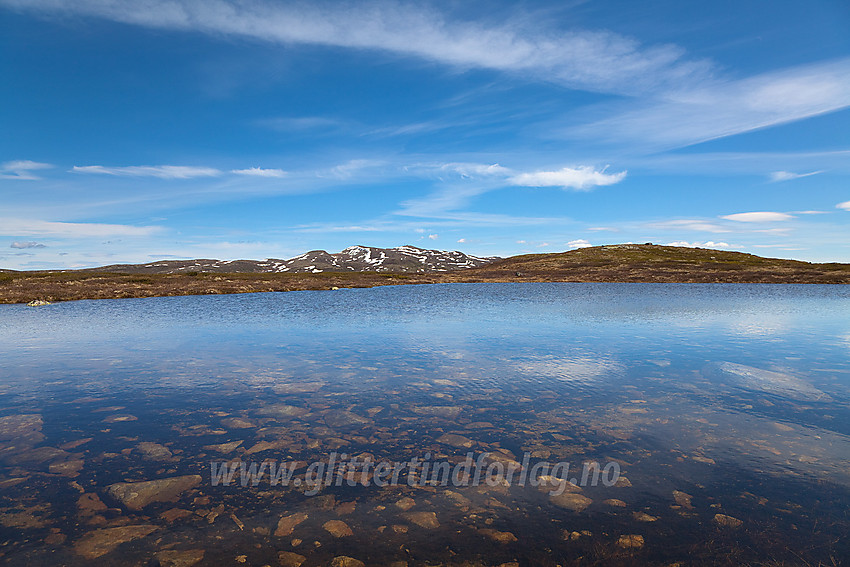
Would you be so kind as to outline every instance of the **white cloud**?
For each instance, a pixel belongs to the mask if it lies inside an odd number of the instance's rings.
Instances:
[[[95,223],[76,223],[21,219],[17,218],[0,218],[0,228],[4,234],[24,236],[92,237],[131,236],[146,236],[161,231],[162,227],[154,226],[139,226]]]
[[[815,175],[822,173],[822,171],[816,171],[805,173],[800,174],[786,171],[778,171],[770,173],[770,180],[773,182],[778,182],[791,180],[801,178],[807,177]]]
[[[635,40],[607,31],[554,31],[546,20],[504,16],[500,25],[447,19],[434,8],[392,1],[348,3],[281,3],[265,1],[243,2],[224,0],[150,0],[140,3],[133,0],[75,0],[1,0],[4,4],[21,9],[93,16],[146,27],[243,37],[280,44],[308,44],[383,51],[419,58],[461,68],[485,68],[527,75],[581,89],[628,94],[655,90],[687,80],[699,81],[710,74],[711,66],[707,62],[686,60],[682,49],[669,45],[644,48]]]
[[[461,238],[457,240],[457,243],[465,243],[468,241],[464,238]]]
[[[750,212],[727,215],[720,217],[724,219],[739,222],[752,222],[756,223],[763,222],[769,222],[786,221],[795,217],[786,213],[761,211],[763,212]]]
[[[842,209],[843,210],[850,211],[850,201],[845,201],[847,202],[843,202],[836,205],[836,208]]]
[[[402,168],[405,173],[422,176],[436,176],[441,183],[435,191],[425,197],[408,200],[401,203],[402,209],[395,214],[414,216],[447,218],[447,214],[457,219],[457,213],[450,212],[462,208],[479,195],[504,187],[506,183],[511,184],[510,178],[517,172],[497,164],[488,164],[461,162],[450,162],[448,163],[422,163]],[[461,179],[454,177],[447,179],[446,172],[453,174],[458,174]],[[483,214],[478,218],[484,218]]]
[[[509,178],[509,182],[514,185],[532,187],[560,187],[581,190],[589,190],[597,186],[611,185],[621,181],[626,177],[627,171],[611,174],[605,173],[605,169],[599,170],[589,166],[579,166],[575,168],[565,167],[556,171],[541,171],[519,174]]]
[[[571,249],[587,248],[593,246],[585,239],[578,239],[570,241],[566,245]]]
[[[428,237],[428,239],[433,240],[435,240],[439,238],[438,234],[429,234]]]
[[[51,164],[36,162],[29,160],[16,160],[5,162],[0,165],[0,179],[36,180],[41,178],[31,173],[34,171],[52,168]]]
[[[267,169],[256,167],[252,167],[247,169],[239,169],[231,170],[231,173],[239,175],[262,177],[280,178],[287,175],[286,171],[279,169]]]
[[[723,242],[708,241],[702,242],[674,241],[666,244],[666,246],[673,246],[695,248],[721,248],[725,249],[730,247],[729,243]]]
[[[45,245],[37,242],[29,241],[24,242],[20,241],[16,241],[11,243],[10,248],[17,249],[24,249],[45,248]]]
[[[163,179],[186,179],[198,177],[211,177],[221,175],[221,170],[207,167],[175,166],[171,165],[149,166],[107,167],[97,165],[92,166],[74,166],[71,171],[76,173],[99,174],[118,176],[141,177],[155,177]]]

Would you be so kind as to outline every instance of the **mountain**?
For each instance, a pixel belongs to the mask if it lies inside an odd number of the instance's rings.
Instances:
[[[217,260],[207,259],[159,261],[145,264],[127,264],[107,266],[93,269],[100,272],[147,274],[173,274],[194,272],[209,273],[302,273],[349,272],[435,273],[479,267],[499,259],[498,257],[476,257],[457,251],[430,250],[407,245],[393,248],[379,248],[363,246],[352,246],[339,253],[329,253],[323,250],[310,251],[290,259],[244,260]]]

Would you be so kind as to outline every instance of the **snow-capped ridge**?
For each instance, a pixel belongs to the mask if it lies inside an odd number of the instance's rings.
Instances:
[[[357,272],[361,271],[414,273],[443,272],[482,266],[500,258],[495,257],[485,258],[469,255],[462,252],[425,249],[410,245],[405,245],[392,248],[383,248],[355,245],[347,248],[338,253],[330,253],[324,250],[312,250],[288,259],[268,258],[264,260],[221,260],[207,259],[159,261],[140,265],[123,265],[105,267],[116,270],[143,273],[237,272],[264,273],[310,273],[333,272]]]

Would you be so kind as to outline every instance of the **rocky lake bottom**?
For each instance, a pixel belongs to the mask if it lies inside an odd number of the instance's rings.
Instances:
[[[843,286],[656,284],[455,284],[367,289],[61,303],[42,307],[0,306],[0,561],[8,565],[269,566],[448,565],[841,565],[850,557],[850,292]]]

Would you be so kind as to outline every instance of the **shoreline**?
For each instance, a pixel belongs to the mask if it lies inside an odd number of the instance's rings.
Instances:
[[[316,274],[244,273],[155,274],[148,275],[113,273],[71,272],[20,272],[0,274],[0,304],[24,304],[36,300],[55,302],[82,300],[157,297],[319,290],[330,290],[334,288],[367,288],[391,285],[454,283],[723,283],[824,284],[850,284],[850,271],[826,272],[814,269],[806,273],[784,273],[774,270],[702,270],[686,272],[674,269],[639,270],[633,266],[625,265],[607,270],[586,269],[548,272],[512,272],[482,268],[440,273],[328,272]]]

